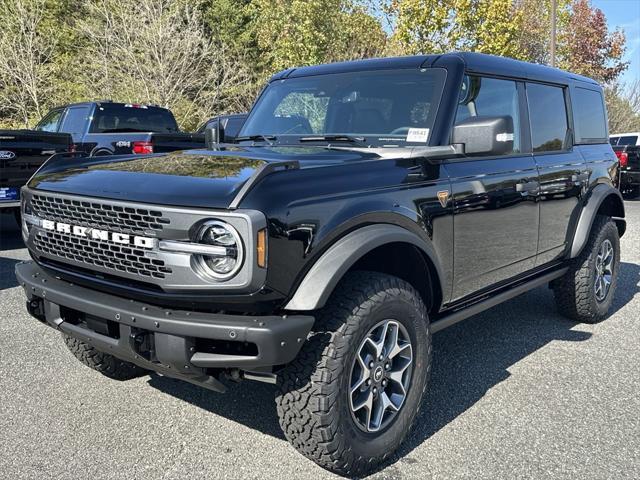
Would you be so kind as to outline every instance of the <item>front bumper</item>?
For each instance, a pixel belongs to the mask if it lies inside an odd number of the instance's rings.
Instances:
[[[98,349],[145,368],[195,383],[217,391],[224,391],[224,386],[214,377],[217,370],[234,368],[250,371],[264,371],[270,367],[287,363],[295,358],[313,325],[313,316],[252,316],[205,313],[166,309],[100,292],[64,281],[48,273],[32,261],[17,264],[15,271],[18,282],[25,288],[28,309],[32,316],[69,335],[88,343]]]

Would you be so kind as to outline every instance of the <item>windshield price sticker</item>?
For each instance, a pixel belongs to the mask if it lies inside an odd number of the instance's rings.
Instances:
[[[429,128],[409,128],[406,139],[407,142],[426,142],[428,138],[429,132]]]

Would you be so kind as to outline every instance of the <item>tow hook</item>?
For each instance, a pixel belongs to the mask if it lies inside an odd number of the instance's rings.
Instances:
[[[145,331],[132,329],[132,330],[129,336],[131,348],[139,355],[147,360],[151,359],[152,347],[152,335]]]
[[[45,314],[44,303],[42,299],[38,298],[34,298],[27,302],[27,309],[30,314],[35,318],[41,322],[46,323],[46,318]]]

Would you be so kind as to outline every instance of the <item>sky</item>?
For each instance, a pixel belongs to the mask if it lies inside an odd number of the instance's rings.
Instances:
[[[625,31],[626,37],[626,44],[627,48],[624,59],[631,62],[628,69],[623,75],[622,82],[629,82],[640,78],[640,0],[592,0],[592,5],[602,10],[606,17],[610,31],[614,30],[618,27]]]

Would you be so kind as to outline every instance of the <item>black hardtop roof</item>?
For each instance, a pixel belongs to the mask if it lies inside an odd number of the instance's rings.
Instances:
[[[519,78],[529,80],[567,85],[571,82],[582,82],[594,85],[599,85],[596,81],[590,78],[543,65],[516,60],[511,58],[472,52],[451,52],[453,53],[380,58],[350,61],[287,69],[275,74],[271,80],[337,73],[343,73],[373,70],[436,67],[445,65],[451,62],[460,62],[469,72]]]

